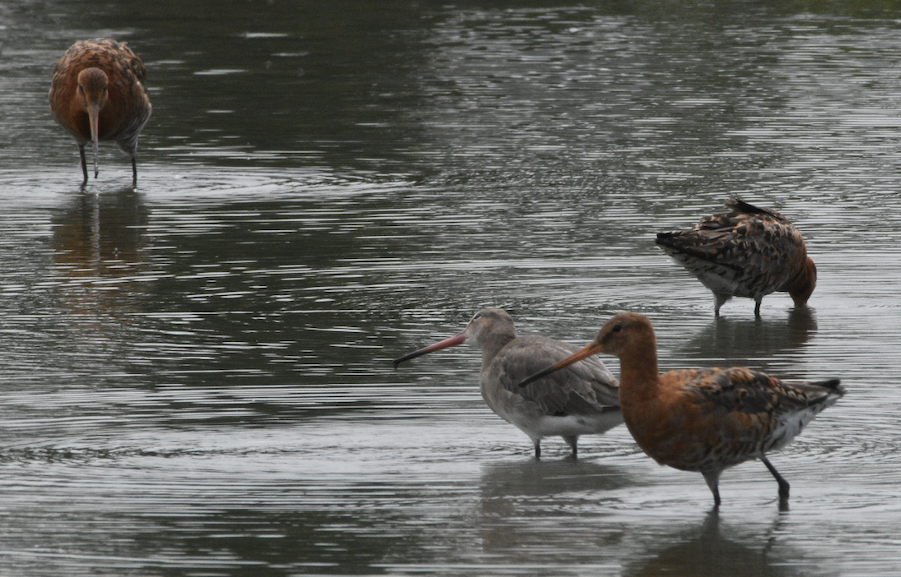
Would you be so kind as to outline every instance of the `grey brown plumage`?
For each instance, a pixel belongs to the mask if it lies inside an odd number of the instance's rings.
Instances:
[[[54,119],[75,138],[79,148],[84,181],[89,180],[84,147],[91,142],[94,150],[94,173],[97,178],[98,142],[103,141],[115,141],[120,148],[130,156],[133,170],[133,183],[137,182],[136,153],[138,138],[141,131],[151,116],[152,108],[145,84],[146,71],[142,60],[124,43],[105,38],[77,42],[68,49],[57,64],[53,75],[49,96],[51,112]]]
[[[715,505],[721,504],[717,483],[723,470],[748,460],[760,459],[779,484],[780,504],[787,505],[789,485],[768,460],[766,453],[783,448],[821,411],[835,403],[845,392],[837,378],[816,382],[787,383],[761,372],[743,368],[711,368],[658,372],[656,339],[650,319],[636,313],[621,313],[609,320],[594,341],[576,354],[525,379],[522,384],[528,384],[532,379],[543,378],[587,356],[602,352],[618,356],[621,364],[620,395],[621,407],[626,424],[641,449],[659,463],[683,470],[702,473],[714,497]]]
[[[595,357],[589,358],[565,371],[538,382],[524,389],[517,386],[520,381],[534,372],[575,352],[576,348],[568,344],[538,335],[516,336],[512,316],[500,309],[485,309],[475,314],[463,333],[396,359],[395,368],[402,362],[432,352],[471,341],[481,348],[483,356],[480,378],[480,390],[485,401],[494,412],[527,434],[533,441],[536,457],[541,457],[540,440],[547,436],[561,436],[571,446],[573,455],[577,456],[577,442],[580,435],[602,433],[623,422],[618,406],[617,382],[604,364]]]
[[[808,255],[803,237],[790,221],[776,211],[757,207],[737,199],[725,203],[732,211],[706,217],[687,231],[657,233],[656,242],[664,252],[694,275],[714,294],[716,315],[724,303],[734,296],[752,298],[755,302],[755,314],[759,316],[762,297],[774,292],[788,292],[796,306],[805,306],[816,285],[816,267]]]

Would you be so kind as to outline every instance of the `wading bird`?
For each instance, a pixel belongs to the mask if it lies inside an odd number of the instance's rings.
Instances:
[[[712,291],[715,299],[715,314],[719,315],[720,307],[734,296],[751,298],[755,300],[755,315],[759,316],[762,297],[773,292],[788,292],[796,306],[805,306],[816,285],[816,265],[807,255],[805,243],[800,233],[791,222],[776,211],[757,207],[734,198],[725,204],[732,211],[706,217],[687,231],[658,233],[656,242],[664,252],[698,278],[702,284]]]
[[[125,44],[111,39],[101,38],[74,43],[65,53],[56,66],[49,94],[52,117],[75,138],[79,147],[84,184],[89,180],[85,154],[85,145],[92,142],[94,155],[94,175],[97,179],[99,141],[115,141],[121,149],[130,156],[133,170],[133,184],[137,184],[136,151],[139,134],[151,116],[152,107],[145,86],[145,68],[141,59]]]
[[[572,356],[538,372],[519,384],[525,386],[583,359],[601,352],[619,356],[621,367],[619,398],[626,425],[642,450],[661,464],[683,470],[701,472],[713,494],[716,507],[721,503],[718,487],[719,477],[724,469],[752,459],[759,459],[776,479],[779,489],[780,507],[787,507],[790,485],[776,470],[767,458],[766,453],[785,447],[821,411],[836,402],[845,392],[837,378],[816,382],[786,383],[762,373],[744,368],[709,368],[658,373],[656,338],[649,318],[633,313],[621,313],[609,320],[592,343]]]
[[[480,347],[483,353],[480,384],[481,393],[488,406],[498,415],[521,430],[533,440],[536,459],[541,455],[540,440],[547,436],[561,436],[571,446],[573,458],[577,456],[577,443],[579,435],[603,433],[623,422],[619,409],[616,379],[598,358],[590,357],[566,370],[524,388],[518,387],[517,383],[541,368],[565,358],[577,350],[572,345],[537,335],[525,335],[517,338],[512,317],[504,310],[489,307],[475,314],[464,331],[458,335],[398,358],[394,362],[395,368],[403,361],[469,341]]]

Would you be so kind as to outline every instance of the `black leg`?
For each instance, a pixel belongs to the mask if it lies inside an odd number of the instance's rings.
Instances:
[[[135,156],[131,156],[131,160],[133,172],[133,186],[137,186],[137,175],[136,160]]]
[[[767,468],[777,481],[779,488],[780,507],[788,504],[790,485],[777,471],[765,456],[761,455],[759,458]]]
[[[536,459],[540,459],[541,456],[540,439],[536,439],[534,442],[535,456]]]
[[[79,145],[79,149],[81,162],[81,166],[83,171],[83,184],[86,184],[88,181],[88,172],[86,164],[86,159],[85,154],[84,145]]]
[[[572,452],[572,458],[577,460],[578,456],[578,450],[577,448],[578,436],[564,436],[563,438],[566,442],[571,448]]]

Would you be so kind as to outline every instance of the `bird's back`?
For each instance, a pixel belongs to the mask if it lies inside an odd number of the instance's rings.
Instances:
[[[497,398],[514,396],[533,402],[547,415],[553,416],[576,415],[595,415],[617,408],[619,404],[617,380],[598,357],[590,357],[570,367],[547,376],[525,387],[519,387],[518,383],[535,373],[572,355],[578,348],[563,342],[538,335],[524,335],[509,342],[482,370],[483,391],[490,406]],[[494,389],[494,394],[486,393],[486,389]]]
[[[656,243],[671,257],[697,277],[705,286],[717,293],[758,299],[767,294],[779,290],[797,275],[806,262],[806,248],[802,237],[790,222],[777,212],[760,208],[733,198],[727,205],[732,211],[706,217],[693,227],[685,231],[658,233]]]
[[[786,383],[760,372],[742,368],[709,368],[694,370],[672,371],[660,376],[661,392],[658,404],[646,406],[639,418],[641,430],[632,432],[644,450],[661,463],[685,470],[698,471],[720,470],[785,446],[821,411],[832,404],[845,393],[837,379],[815,383]],[[632,430],[635,419],[629,407],[624,403],[625,420]]]

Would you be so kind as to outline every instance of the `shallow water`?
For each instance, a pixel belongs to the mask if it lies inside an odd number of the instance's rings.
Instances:
[[[589,7],[557,3],[243,2],[208,7],[194,3],[21,3],[1,8],[0,153],[0,563],[9,575],[735,575],[896,575],[901,568],[901,433],[895,393],[901,343],[899,145],[898,9],[832,5],[644,3]],[[559,439],[547,439],[539,463],[526,436],[491,413],[477,392],[479,353],[463,346],[392,368],[390,359],[460,331],[474,310],[491,305],[510,309],[520,330],[585,344],[612,313],[631,309],[651,316],[658,333],[662,369],[707,365],[749,365],[788,378],[841,377],[849,393],[771,461],[792,484],[791,509],[778,512],[775,483],[761,464],[747,463],[724,473],[719,516],[701,476],[658,467],[638,451],[624,427],[582,441],[577,462]],[[710,293],[653,246],[654,232],[688,226],[733,195],[779,209],[803,230],[820,275],[809,311],[795,311],[786,295],[765,297],[759,321],[747,298],[729,302],[715,321]],[[101,35],[127,40],[147,63],[154,114],[139,147],[139,187],[131,189],[129,162],[110,145],[101,146],[100,176],[81,189],[76,147],[47,114],[46,94],[54,62],[74,39]]]

